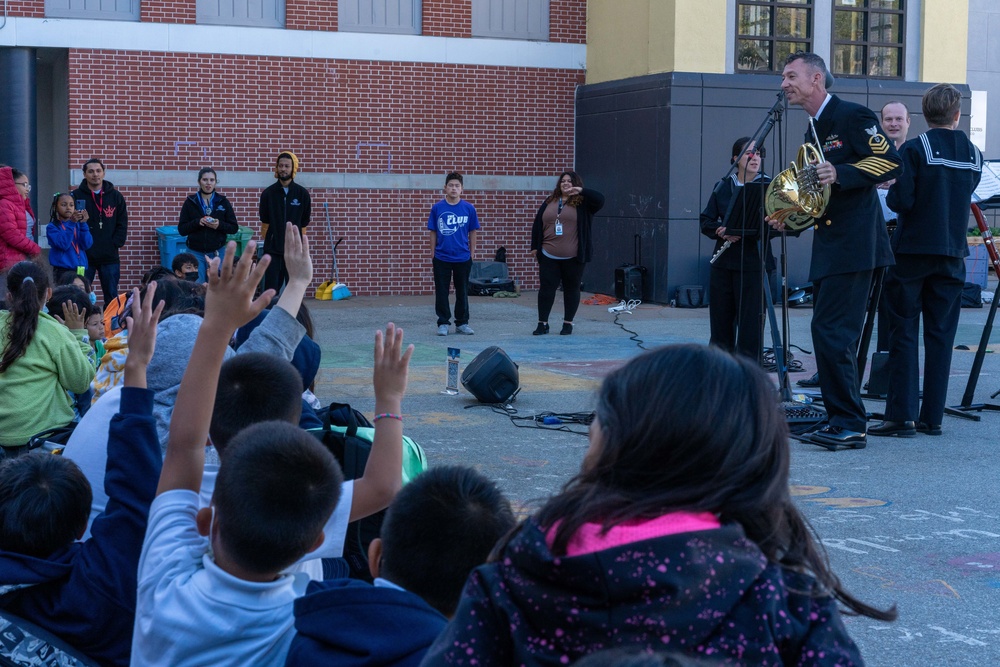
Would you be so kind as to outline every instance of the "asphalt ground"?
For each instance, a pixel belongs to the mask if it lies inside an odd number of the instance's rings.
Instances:
[[[865,602],[884,608],[896,603],[900,617],[894,624],[849,617],[845,622],[870,666],[1000,665],[1000,494],[996,460],[1000,413],[983,412],[978,422],[946,416],[941,437],[921,435],[908,439],[870,437],[867,449],[834,452],[792,440],[792,493],[823,540],[834,568],[848,589]],[[498,345],[519,365],[520,391],[513,404],[518,418],[551,413],[570,414],[592,410],[596,387],[607,372],[642,352],[636,339],[646,348],[681,342],[708,342],[708,310],[642,304],[632,313],[616,318],[635,335],[616,325],[606,306],[581,305],[572,336],[558,336],[562,296],[558,294],[549,336],[531,336],[537,320],[535,292],[515,298],[470,297],[472,336],[437,336],[432,296],[356,297],[340,301],[308,301],[324,355],[316,392],[322,401],[345,401],[370,415],[375,403],[370,381],[373,331],[391,321],[404,328],[406,341],[416,344],[404,406],[405,432],[424,447],[431,465],[470,464],[498,482],[523,514],[560,488],[577,470],[587,445],[584,425],[568,424],[538,428],[532,419],[516,419],[482,405],[461,387],[458,395],[445,395],[447,347],[460,348],[462,370],[486,347]],[[963,310],[955,345],[971,348],[954,352],[948,405],[961,403],[990,306]],[[989,396],[1000,388],[1000,330],[992,335],[973,402],[1000,403]],[[811,351],[809,308],[788,309],[789,342]],[[810,376],[816,368],[811,354],[791,349],[802,370],[791,375],[792,382]],[[884,402],[866,400],[869,411],[882,411]]]

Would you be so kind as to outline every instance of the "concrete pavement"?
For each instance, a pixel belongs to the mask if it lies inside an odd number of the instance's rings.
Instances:
[[[1000,665],[1000,500],[995,463],[1000,413],[983,413],[980,423],[946,416],[943,437],[871,438],[866,450],[832,452],[792,440],[792,483],[797,502],[824,541],[834,568],[849,590],[865,601],[882,607],[897,603],[901,618],[893,624],[849,617],[847,624],[870,666]],[[458,463],[473,465],[498,481],[524,513],[561,487],[576,471],[588,443],[585,437],[570,432],[530,427],[533,423],[485,408],[462,388],[458,396],[444,395],[447,347],[460,347],[463,370],[486,346],[499,345],[519,366],[521,392],[513,405],[519,418],[544,412],[571,413],[592,410],[594,391],[604,374],[642,351],[604,306],[581,305],[573,336],[559,336],[561,293],[551,319],[553,332],[545,336],[530,336],[537,320],[535,292],[515,298],[470,297],[473,336],[437,337],[432,296],[359,297],[333,302],[309,301],[324,356],[316,391],[322,401],[343,400],[370,414],[374,403],[371,385],[371,345],[374,330],[391,320],[405,329],[406,340],[416,345],[404,408],[406,433],[424,446],[431,464]],[[676,342],[708,342],[708,309],[689,310],[643,304],[632,314],[617,317],[648,348]],[[963,310],[956,344],[972,349],[955,352],[948,404],[960,403],[989,307]],[[975,399],[1000,404],[988,395],[1000,389],[1000,360],[987,353]],[[811,308],[788,310],[791,343],[809,351]],[[815,371],[813,355],[792,349],[803,370],[792,375],[793,382]],[[870,411],[882,411],[883,402],[867,401]],[[996,332],[989,347],[1000,344],[1000,332]],[[583,425],[566,427],[584,433]]]

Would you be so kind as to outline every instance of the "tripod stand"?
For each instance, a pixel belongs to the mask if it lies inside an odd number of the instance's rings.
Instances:
[[[945,407],[945,414],[975,421],[980,421],[980,414],[969,414],[973,412],[992,411],[1000,411],[1000,405],[985,403],[972,403],[991,334],[1000,296],[1000,282],[998,282],[983,331],[961,404],[956,406]],[[995,272],[1000,279],[1000,259],[989,227],[986,222],[979,205],[972,203],[971,208],[983,238]],[[999,392],[990,397],[996,397]]]

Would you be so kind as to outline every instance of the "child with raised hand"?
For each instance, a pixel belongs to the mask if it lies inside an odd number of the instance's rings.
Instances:
[[[767,376],[753,361],[709,347],[678,344],[644,354],[607,376],[599,390],[589,447],[578,474],[500,547],[495,561],[473,571],[453,620],[429,651],[422,665],[566,665],[589,653],[617,646],[675,650],[727,664],[782,665],[859,665],[864,664],[840,617],[838,602],[855,614],[891,621],[897,612],[876,610],[845,592],[789,495],[789,453],[787,428]]]
[[[144,665],[283,665],[293,631],[292,601],[304,592],[308,576],[281,574],[287,567],[323,542],[323,527],[338,501],[342,477],[333,457],[314,437],[285,422],[261,422],[241,432],[229,442],[218,473],[211,507],[200,508],[199,500],[206,445],[220,369],[232,333],[259,313],[275,294],[269,289],[254,301],[253,294],[271,258],[266,256],[253,266],[256,243],[250,242],[239,263],[233,263],[235,244],[227,245],[224,259],[211,260],[205,314],[179,391],[171,423],[168,445],[139,568],[139,587],[132,663]],[[398,416],[412,347],[402,353],[402,331],[389,324],[385,335],[376,332],[375,353],[376,409]],[[399,419],[382,418],[375,438],[388,437],[402,438]]]
[[[0,591],[11,594],[0,597],[1,606],[63,639],[99,664],[125,666],[129,664],[136,595],[136,574],[149,510],[162,460],[152,413],[152,392],[146,388],[146,367],[154,350],[159,309],[151,309],[154,286],[129,319],[132,347],[126,365],[120,412],[112,420],[107,445],[108,451],[106,485],[109,499],[106,510],[93,521],[91,538],[77,542],[87,528],[92,489],[79,467],[70,459],[37,451],[0,463]]]
[[[42,309],[51,292],[49,275],[46,269],[30,261],[22,261],[11,267],[6,276],[6,310],[0,311],[0,448],[0,456],[13,456],[23,452],[27,441],[35,434],[46,429],[64,426],[74,419],[73,406],[65,390],[79,394],[86,392],[96,370],[88,356],[89,346],[86,342],[82,316],[63,325]]]
[[[71,193],[55,193],[50,209],[50,221],[46,228],[46,234],[50,247],[49,259],[57,283],[63,274],[82,275],[88,266],[87,251],[93,244],[93,238],[88,225],[89,215],[86,210],[75,210],[75,203]]]

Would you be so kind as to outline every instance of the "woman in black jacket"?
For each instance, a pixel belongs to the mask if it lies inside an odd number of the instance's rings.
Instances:
[[[538,297],[538,324],[532,335],[543,335],[549,332],[548,318],[555,299],[555,293],[561,281],[564,291],[564,320],[560,335],[571,335],[573,330],[573,319],[579,306],[581,278],[586,263],[591,260],[592,250],[591,229],[593,217],[604,205],[604,196],[599,192],[584,188],[582,178],[575,171],[564,171],[559,177],[556,187],[543,203],[536,214],[532,228],[531,253],[538,261],[540,285]]]
[[[217,177],[215,170],[207,167],[200,169],[198,177],[199,191],[189,196],[183,203],[179,218],[178,231],[181,236],[187,237],[186,245],[188,249],[199,261],[199,281],[205,281],[208,262],[213,258],[220,256],[219,252],[226,244],[227,236],[238,232],[239,226],[232,206],[227,198],[216,191]]]

